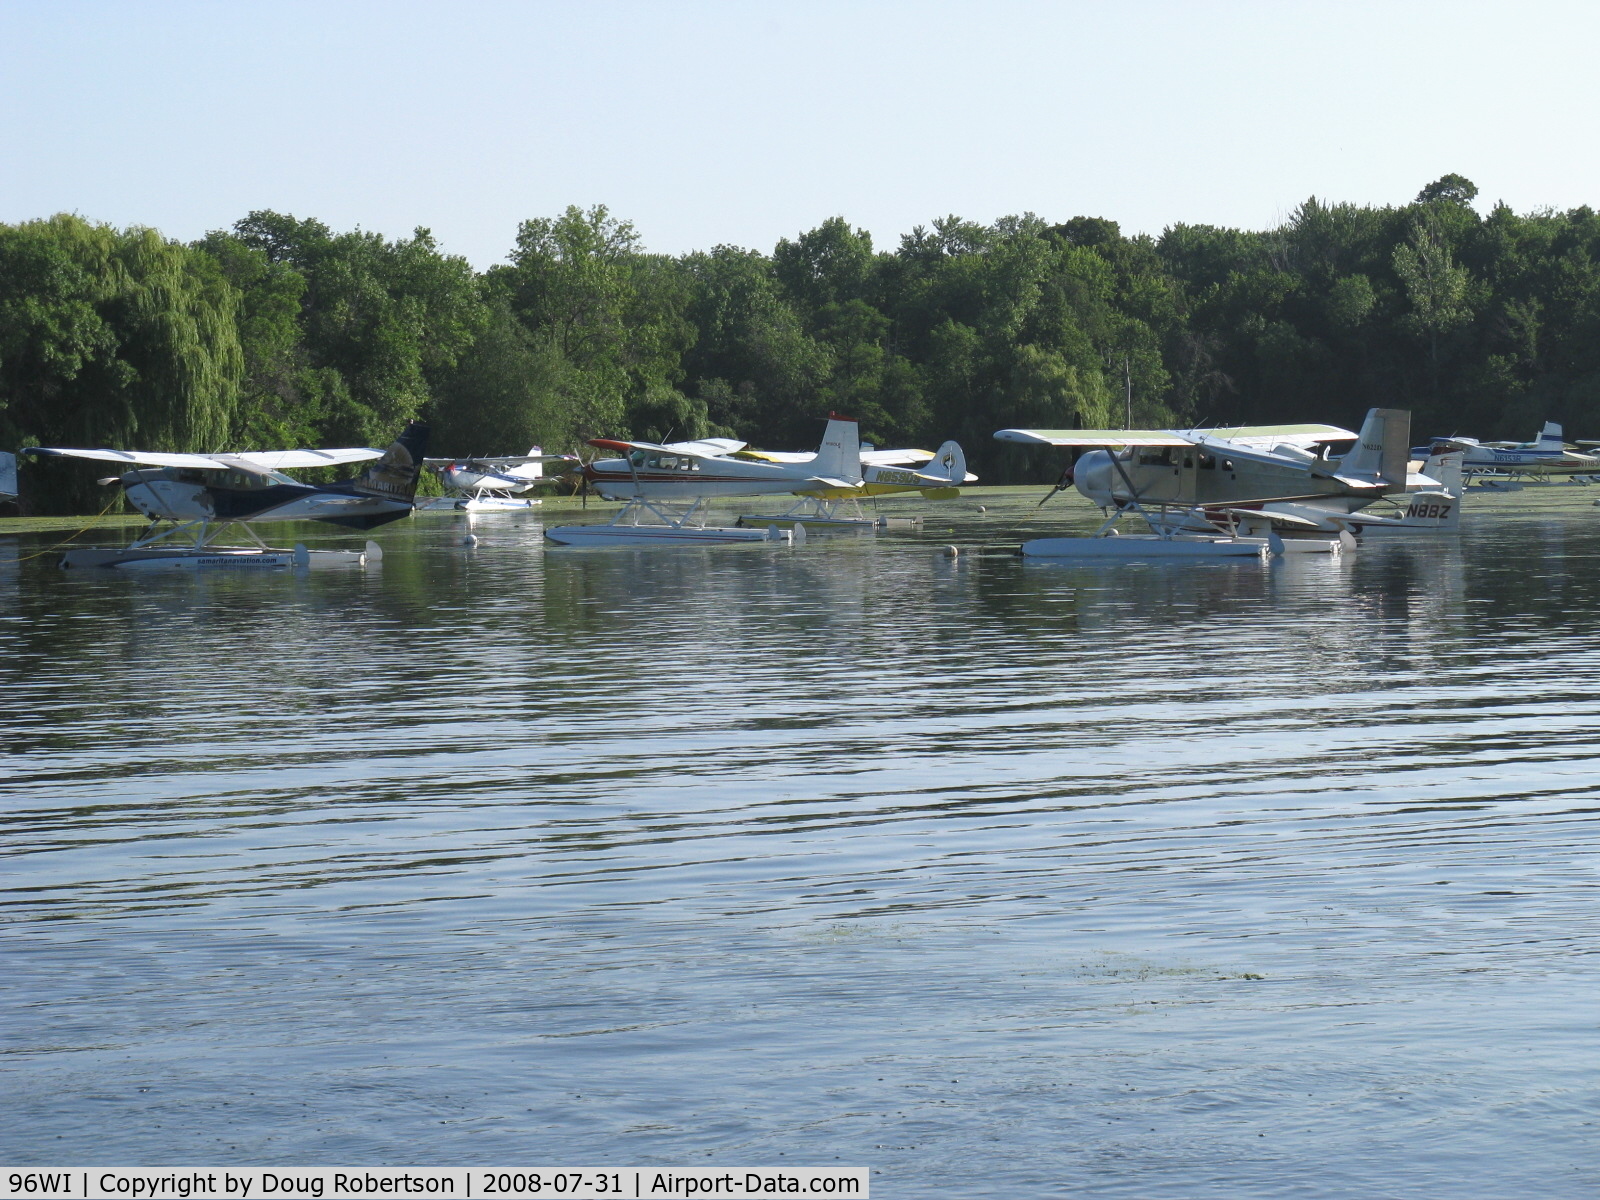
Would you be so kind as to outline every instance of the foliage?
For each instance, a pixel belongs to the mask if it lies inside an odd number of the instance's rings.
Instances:
[[[1480,218],[1472,181],[1446,174],[1401,206],[1358,206],[1308,198],[1277,228],[1259,232],[1175,223],[1158,238],[1124,235],[1113,219],[1079,215],[1053,225],[1027,212],[984,225],[951,215],[918,227],[887,251],[840,216],[779,242],[770,254],[725,245],[675,258],[648,252],[632,225],[598,206],[523,221],[507,263],[481,274],[441,251],[425,228],[400,241],[261,210],[187,248],[141,228],[120,231],[67,216],[0,227],[0,431],[10,443],[123,444],[169,449],[386,442],[406,418],[429,418],[441,453],[516,453],[533,444],[568,452],[595,435],[659,439],[729,434],[777,449],[812,447],[830,410],[857,416],[869,442],[930,447],[949,436],[962,440],[975,470],[991,481],[1055,472],[1059,464],[993,443],[995,428],[1321,420],[1353,425],[1376,404],[1413,409],[1417,438],[1439,431],[1526,439],[1545,418],[1564,422],[1572,436],[1600,436],[1600,216],[1590,209],[1518,214],[1499,204]]]

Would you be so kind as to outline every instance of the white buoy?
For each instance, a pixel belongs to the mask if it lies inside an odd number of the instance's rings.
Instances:
[[[986,513],[987,511],[986,506],[980,505],[976,508],[979,513]]]
[[[951,558],[959,557],[959,548],[954,545],[946,545],[943,551],[944,556]]]
[[[479,541],[478,537],[474,534],[468,532],[461,540],[461,545],[471,547],[478,545]]]

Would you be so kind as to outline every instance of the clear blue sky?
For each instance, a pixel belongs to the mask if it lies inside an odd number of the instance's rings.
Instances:
[[[1028,210],[1054,221],[1088,213],[1152,234],[1179,222],[1270,228],[1310,194],[1335,202],[1402,203],[1439,175],[1458,171],[1480,185],[1480,212],[1499,199],[1520,211],[1600,203],[1600,157],[1595,152],[1600,7],[1575,3],[1164,2],[812,3],[449,2],[0,0],[0,222],[70,211],[118,225],[145,224],[186,241],[262,207],[401,237],[419,225],[482,268],[505,257],[520,220],[599,202],[635,224],[648,248],[673,254],[726,242],[763,249],[840,214],[889,249],[912,227],[949,213],[984,222]]]

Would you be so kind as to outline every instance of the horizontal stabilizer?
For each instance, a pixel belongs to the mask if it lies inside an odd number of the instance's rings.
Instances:
[[[1273,522],[1303,528],[1321,530],[1327,528],[1328,523],[1281,509],[1271,505],[1264,505],[1260,508],[1224,507],[1206,506],[1205,511],[1209,513],[1222,513],[1241,518],[1267,516]]]

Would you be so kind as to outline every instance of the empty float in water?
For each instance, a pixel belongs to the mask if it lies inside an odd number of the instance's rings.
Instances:
[[[1264,558],[1269,548],[1265,539],[1163,536],[1155,534],[1112,535],[1039,539],[1024,543],[1020,552],[1024,557],[1112,560],[1163,559]]]
[[[362,551],[328,550],[311,550],[301,543],[292,548],[153,545],[137,543],[126,547],[82,548],[65,551],[59,565],[64,569],[113,569],[138,573],[207,570],[331,569],[376,566],[384,557],[378,543],[369,540]]]
[[[797,524],[791,529],[779,528],[775,522],[760,528],[739,526],[710,526],[705,524],[707,517],[704,497],[685,505],[658,500],[632,499],[608,523],[547,527],[544,532],[545,539],[558,545],[574,546],[780,543],[790,545],[804,544],[806,536],[804,524]]]

